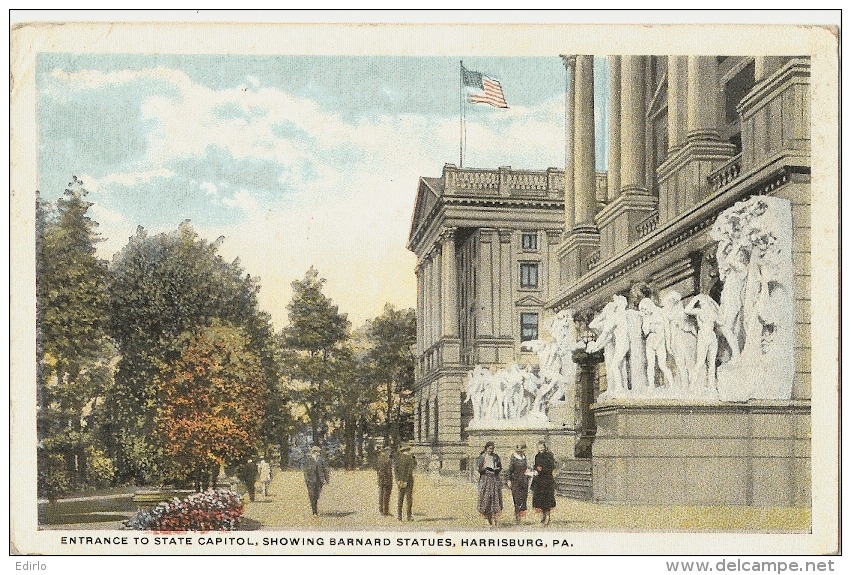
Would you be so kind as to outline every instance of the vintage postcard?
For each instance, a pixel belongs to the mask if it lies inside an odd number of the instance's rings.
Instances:
[[[11,553],[25,555],[672,555],[815,555],[839,552],[838,245],[838,27],[797,25],[361,24],[18,22],[11,28]]]

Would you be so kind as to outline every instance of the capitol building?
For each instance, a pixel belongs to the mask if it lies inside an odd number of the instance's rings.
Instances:
[[[594,55],[564,56],[567,166],[525,170],[510,167],[468,168],[446,163],[440,175],[420,177],[408,246],[417,256],[417,326],[414,453],[444,475],[472,477],[471,465],[487,437],[506,455],[518,441],[548,440],[560,465],[558,483],[561,494],[595,501],[658,504],[733,504],[765,506],[809,506],[811,497],[810,369],[810,61],[807,57],[748,56],[608,56],[607,171],[595,169]],[[475,371],[505,382],[511,369],[539,387],[547,380],[540,349],[560,342],[552,327],[563,317],[572,317],[569,352],[553,377],[565,385],[549,398],[542,421],[528,425],[474,413]],[[671,335],[672,313],[680,313],[682,330]]]

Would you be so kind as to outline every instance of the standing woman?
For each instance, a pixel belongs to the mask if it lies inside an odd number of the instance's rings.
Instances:
[[[516,445],[516,450],[512,455],[509,466],[509,484],[511,491],[514,505],[515,515],[515,523],[519,524],[527,509],[528,489],[528,460],[525,454],[526,447],[525,443]]]
[[[556,506],[555,495],[555,481],[553,476],[553,472],[555,468],[555,459],[544,441],[539,441],[537,445],[538,451],[535,457],[534,468],[536,474],[532,482],[533,496],[533,507],[542,513],[542,518],[541,523],[547,525],[550,523],[550,510]]]
[[[479,490],[478,511],[486,517],[490,525],[494,525],[496,516],[501,512],[503,507],[501,485],[499,475],[502,470],[502,466],[499,456],[494,453],[494,441],[488,441],[478,459],[477,464],[480,476],[479,481]]]

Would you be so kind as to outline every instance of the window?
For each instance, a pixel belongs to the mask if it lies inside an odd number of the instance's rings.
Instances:
[[[528,341],[538,339],[538,313],[520,313],[521,327],[521,341]]]
[[[538,276],[538,263],[520,263],[520,270],[521,274],[520,285],[521,288],[537,288],[539,279]]]
[[[532,232],[528,233],[522,233],[522,249],[527,250],[538,250],[538,237],[537,233]]]

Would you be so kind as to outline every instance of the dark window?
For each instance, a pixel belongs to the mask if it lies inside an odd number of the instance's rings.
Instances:
[[[527,250],[538,250],[538,237],[537,233],[523,233],[522,238],[522,249]]]
[[[729,124],[738,121],[737,107],[745,95],[753,88],[755,81],[755,70],[754,63],[751,62],[735,75],[725,86],[725,121]]]
[[[538,313],[520,313],[521,327],[521,341],[528,341],[538,339]]]
[[[538,276],[538,263],[520,263],[520,270],[521,274],[520,285],[521,288],[537,288],[539,279]]]

